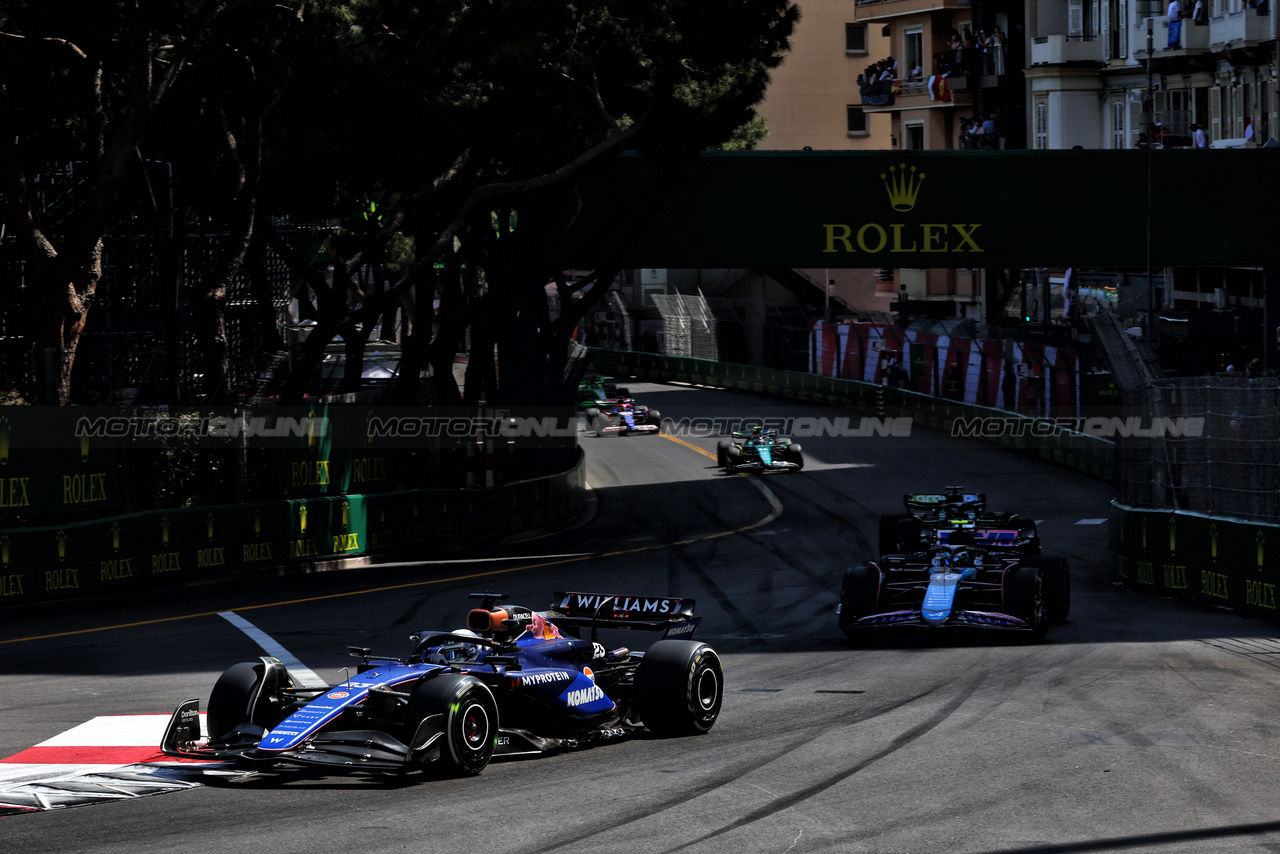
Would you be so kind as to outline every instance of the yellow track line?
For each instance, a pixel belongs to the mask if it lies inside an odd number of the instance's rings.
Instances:
[[[585,555],[532,564],[402,584],[233,608],[220,608],[216,610],[107,626],[4,640],[0,640],[0,645],[70,636],[165,623],[217,615],[227,611],[245,611],[357,596],[403,589],[435,585],[508,574],[545,567],[568,564],[602,557],[606,558],[707,541],[746,532],[770,523],[782,513],[782,506],[765,485],[756,479],[751,479],[752,483],[763,492],[771,507],[770,513],[754,523],[732,530],[671,542],[603,553],[595,555]],[[714,455],[679,438],[658,434],[714,460]]]

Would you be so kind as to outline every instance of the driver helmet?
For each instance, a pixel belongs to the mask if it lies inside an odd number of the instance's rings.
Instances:
[[[447,665],[475,662],[481,648],[478,644],[462,642],[455,642],[431,648],[424,658],[424,663]],[[474,637],[479,637],[476,633],[466,629],[459,629],[452,634]]]

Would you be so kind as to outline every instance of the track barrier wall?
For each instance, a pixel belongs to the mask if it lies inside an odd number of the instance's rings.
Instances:
[[[585,457],[579,448],[575,463],[565,472],[486,488],[468,489],[415,489],[155,511],[53,525],[4,529],[0,534],[0,608],[85,595],[124,592],[236,571],[309,565],[346,559],[391,556],[409,549],[438,553],[453,547],[497,543],[512,536],[570,523],[582,512],[586,504]]]
[[[1252,521],[1230,519],[1180,511],[1139,509],[1112,501],[1109,526],[1112,580],[1133,588],[1219,606],[1273,619],[1278,618],[1276,592],[1280,579],[1280,526]]]

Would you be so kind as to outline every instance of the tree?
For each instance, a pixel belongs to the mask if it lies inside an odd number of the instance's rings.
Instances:
[[[217,17],[238,3],[209,0],[70,0],[57,4],[33,0],[13,0],[0,9],[0,43],[6,47],[0,89],[0,220],[13,238],[30,274],[34,369],[46,403],[68,403],[77,346],[102,275],[104,233],[113,220],[122,187],[138,164],[139,146],[155,110],[187,67],[192,51]],[[65,205],[36,204],[31,176],[45,171],[57,163],[66,188]]]
[[[655,186],[626,188],[618,204],[639,204],[691,154],[729,140],[752,121],[771,69],[779,63],[799,13],[783,0],[605,0],[571,4],[488,0],[461,6],[440,0],[386,0],[358,5],[352,28],[366,37],[348,45],[328,93],[361,139],[325,127],[311,158],[293,160],[314,175],[327,152],[338,187],[352,197],[387,199],[382,230],[366,244],[370,250],[397,233],[413,234],[418,258],[381,297],[362,296],[354,306],[344,295],[327,303],[334,311],[347,310],[311,333],[291,386],[296,394],[300,376],[313,369],[325,343],[338,330],[363,328],[415,285],[440,288],[440,309],[420,293],[406,364],[431,363],[438,382],[437,400],[454,399],[452,359],[468,327],[482,347],[496,346],[505,367],[472,383],[492,399],[547,399],[561,394],[554,378],[580,311],[600,297],[613,275],[603,268],[573,304],[562,323],[549,322],[543,289],[574,262],[556,249],[557,236],[572,223],[561,202],[576,182],[628,148],[645,151],[672,168],[654,173]],[[563,281],[558,287],[568,297],[576,288]]]

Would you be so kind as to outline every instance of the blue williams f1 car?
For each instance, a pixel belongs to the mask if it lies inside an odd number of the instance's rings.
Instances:
[[[839,629],[850,639],[869,640],[881,629],[912,627],[928,629],[977,629],[1015,632],[1032,641],[1045,638],[1051,621],[1067,620],[1070,603],[1070,578],[1066,560],[1060,557],[1024,556],[1008,551],[962,543],[965,534],[953,534],[956,544],[938,546],[917,555],[886,555],[878,562],[848,569],[844,575],[837,612]]]
[[[965,493],[959,486],[948,486],[945,493],[908,494],[903,497],[907,514],[881,516],[880,524],[880,554],[888,554],[917,552],[938,545],[946,544],[953,531],[968,531],[979,546],[1015,550],[1024,555],[1040,553],[1041,545],[1034,519],[1009,512],[993,512],[986,509],[986,495],[981,493]]]
[[[694,600],[564,592],[543,613],[503,603],[501,594],[471,594],[483,604],[468,614],[466,630],[412,634],[413,652],[405,659],[374,656],[368,648],[348,648],[361,661],[356,674],[335,687],[298,689],[284,665],[272,657],[234,665],[222,674],[210,692],[203,734],[198,699],[184,701],[173,714],[162,740],[162,752],[168,756],[235,761],[247,764],[293,763],[348,770],[384,771],[435,770],[451,776],[477,775],[494,756],[531,755],[621,738],[644,731],[662,736],[694,735],[709,732],[719,714],[723,696],[723,673],[718,655],[708,645],[690,640],[701,618],[693,615]],[[644,652],[606,648],[597,640],[600,628],[660,631],[664,634]]]

